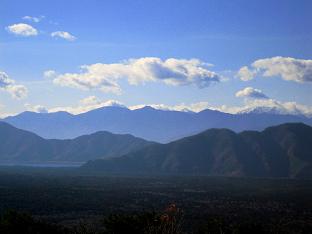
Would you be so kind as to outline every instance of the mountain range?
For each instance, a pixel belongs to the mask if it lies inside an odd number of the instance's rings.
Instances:
[[[209,129],[197,134],[164,144],[152,142],[126,134],[115,134],[104,131],[100,131],[89,135],[85,135],[72,139],[63,140],[57,139],[45,139],[33,133],[16,128],[4,122],[0,122],[0,161],[5,162],[88,162],[80,169],[88,172],[127,173],[207,175],[222,176],[280,177],[312,178],[312,127],[301,123],[289,123],[267,128],[262,131],[245,131],[238,133],[228,129]]]
[[[111,157],[123,155],[149,145],[153,143],[127,134],[125,135],[114,134],[102,131],[90,135],[86,135],[70,140],[57,140],[53,139],[49,140],[40,137],[33,133],[23,130],[18,129],[4,122],[0,122],[0,161],[13,162],[85,162],[93,159]]]
[[[230,114],[208,109],[197,113],[191,112],[160,110],[149,107],[133,110],[118,106],[111,106],[97,109],[81,114],[75,115],[65,112],[46,113],[24,112],[18,115],[5,118],[4,121],[18,128],[33,132],[42,137],[48,139],[72,139],[82,135],[90,134],[100,131],[106,131],[118,134],[129,134],[151,141],[165,143],[198,133],[211,128],[226,128],[238,132],[246,130],[256,130],[261,131],[267,127],[289,122],[301,122],[312,126],[312,119],[301,115],[292,115],[282,114],[270,111],[269,112],[251,111],[238,114]]]
[[[223,176],[277,177],[287,177],[312,178],[312,127],[301,123],[289,123],[273,127],[270,127],[261,132],[255,131],[246,131],[239,133],[226,129],[210,129],[196,135],[188,137],[166,144],[153,144],[136,151],[133,151],[121,157],[91,161],[84,165],[82,169],[88,171],[95,171],[119,173],[152,173],[204,175]]]

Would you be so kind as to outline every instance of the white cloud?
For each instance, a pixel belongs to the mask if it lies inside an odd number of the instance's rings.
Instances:
[[[61,38],[66,40],[69,41],[73,41],[77,39],[77,38],[68,32],[64,31],[55,31],[57,32],[52,32],[51,35],[53,37]]]
[[[30,104],[27,103],[24,105],[28,111],[30,111],[40,113],[48,113],[48,109],[45,107],[41,105],[37,105],[33,106]]]
[[[121,102],[114,100],[108,100],[106,101],[100,100],[95,96],[89,96],[79,101],[79,102],[82,106],[89,107],[96,107],[91,109],[95,109],[100,107],[111,106],[125,107]]]
[[[27,97],[28,93],[28,91],[26,87],[22,85],[14,85],[16,84],[7,86],[5,90],[10,93],[13,98],[18,99],[23,99]]]
[[[250,80],[254,78],[255,72],[250,70],[249,69],[247,66],[245,66],[241,68],[240,69],[237,74],[237,78],[238,76],[241,80],[246,81]]]
[[[274,77],[278,76],[285,80],[289,81],[293,81],[302,83],[307,82],[312,82],[312,60],[297,59],[289,57],[274,57],[270,58],[261,59],[257,60],[251,64],[251,68],[246,67],[242,67],[239,71],[237,75],[239,77],[244,81],[252,79],[257,75],[265,77]]]
[[[26,16],[22,17],[22,19],[32,22],[38,23],[39,22],[45,18],[45,16],[33,17],[35,16]]]
[[[46,70],[48,71],[44,71],[43,75],[45,79],[46,78],[48,79],[55,78],[57,75],[56,71],[52,70]]]
[[[136,85],[148,82],[162,82],[168,85],[178,86],[189,85],[195,85],[200,88],[208,87],[212,83],[220,81],[222,77],[213,71],[208,70],[208,64],[196,59],[192,59],[188,60],[171,58],[166,60],[154,57],[145,57],[147,58],[131,59],[127,60],[120,63],[108,64],[99,63],[90,65],[82,65],[80,73],[66,73],[60,75],[53,80],[55,84],[87,90],[92,89],[98,89],[107,92],[120,93],[121,89],[118,83],[119,79],[126,79],[130,85]]]
[[[96,96],[91,96],[87,97],[79,101],[82,105],[95,105],[100,103],[100,102]]]
[[[2,90],[8,92],[13,98],[18,99],[22,99],[26,97],[28,93],[28,91],[26,87],[25,86],[16,84],[14,80],[10,79],[8,75],[4,72],[0,71],[0,90]]]
[[[247,87],[237,92],[235,95],[237,97],[251,98],[256,99],[268,99],[268,98],[261,90],[250,87]]]
[[[38,33],[37,29],[28,24],[20,23],[19,24],[15,24],[11,25],[6,28],[9,32],[14,34],[16,35],[28,37],[29,36],[34,36],[38,35]]]
[[[67,73],[57,76],[53,81],[54,83],[58,85],[81,89],[84,90],[98,89],[104,92],[109,92],[117,94],[121,94],[121,90],[115,78],[113,77],[110,79],[104,75],[103,75],[101,70],[98,71],[97,66],[96,65],[92,65],[90,66],[82,66],[82,69],[86,71],[83,73]],[[106,71],[109,72],[111,71]]]
[[[0,71],[0,88],[4,88],[8,86],[9,85],[10,85],[14,84],[14,80],[10,79],[8,75],[4,72]]]

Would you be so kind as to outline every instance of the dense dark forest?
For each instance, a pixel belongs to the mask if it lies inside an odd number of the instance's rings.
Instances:
[[[312,181],[307,180],[283,179],[241,178],[184,176],[136,176],[93,174],[82,174],[75,169],[59,168],[1,167],[0,172],[0,233],[127,233],[239,233],[312,233]]]

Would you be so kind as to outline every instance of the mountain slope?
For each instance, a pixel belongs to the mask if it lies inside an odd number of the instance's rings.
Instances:
[[[108,172],[127,173],[163,173],[186,174],[199,174],[231,176],[284,177],[296,177],[302,175],[306,175],[312,164],[312,127],[299,123],[290,123],[268,128],[262,132],[250,131],[246,131],[238,134],[230,130],[224,129],[211,129],[196,135],[172,142],[168,144],[156,144],[128,154],[121,157],[112,159],[91,161],[84,165],[81,169],[88,170],[99,170]]]
[[[4,122],[0,122],[0,161],[7,161],[30,162],[62,161],[83,162],[92,159],[119,156],[152,144],[152,143],[139,138],[134,137],[130,135],[119,135],[106,132],[99,132],[89,135],[82,136],[71,140],[47,140],[40,137],[33,133],[18,129]]]
[[[83,135],[93,133],[99,131],[107,131],[120,134],[129,134],[149,140],[165,143],[198,133],[211,128],[227,128],[237,132],[245,130],[262,130],[267,127],[288,122],[301,122],[312,125],[312,119],[301,116],[266,113],[244,113],[235,115],[212,110],[205,110],[198,113],[192,112],[168,111],[154,109],[150,107],[145,107],[141,109],[132,110],[122,107],[112,106],[97,109],[77,115],[72,115],[65,112],[49,113],[43,113],[25,112],[15,116],[5,118],[4,121],[18,128],[30,131],[35,133],[42,137],[50,139],[65,139],[74,138]]]

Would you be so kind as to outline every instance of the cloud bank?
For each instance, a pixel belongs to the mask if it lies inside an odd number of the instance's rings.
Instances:
[[[240,69],[237,74],[237,78],[238,77],[243,81],[245,81],[252,80],[256,74],[256,72],[255,71],[251,71],[247,66],[245,66],[241,68]]]
[[[239,71],[237,75],[241,80],[245,81],[253,79],[255,76],[270,77],[280,77],[285,80],[299,82],[299,83],[312,82],[312,60],[297,59],[289,57],[273,57],[271,58],[259,59],[252,63],[250,69],[246,66],[242,67]]]
[[[50,111],[47,108],[41,105],[36,105],[32,106],[31,104],[27,103],[24,105],[27,110],[30,111],[38,113],[47,113]]]
[[[202,111],[206,109],[210,109],[211,107],[208,102],[203,101],[201,102],[200,102],[188,104],[183,103],[175,105],[157,104],[143,104],[131,106],[127,107],[132,110],[139,109],[144,107],[149,106],[155,109],[164,110],[176,111],[191,112],[198,112]]]
[[[22,85],[18,85],[14,80],[10,79],[8,75],[4,72],[0,71],[0,90],[8,92],[13,98],[18,99],[22,99],[26,97],[28,93],[28,91],[26,87]]]
[[[149,106],[155,109],[164,110],[190,112],[199,112],[207,109],[214,110],[234,114],[240,113],[259,112],[265,112],[283,114],[306,115],[304,116],[312,117],[312,107],[307,106],[299,104],[295,102],[283,102],[268,98],[266,99],[246,99],[244,105],[240,106],[228,106],[224,105],[220,106],[214,106],[205,101],[195,103],[187,104],[183,103],[175,105],[157,104],[142,104],[130,106],[125,106],[122,102],[115,100],[101,100],[94,96],[89,96],[79,101],[79,103],[75,106],[59,107],[47,108],[43,106],[39,105],[33,106],[27,103],[25,106],[28,110],[40,113],[55,112],[61,111],[65,111],[72,114],[79,114],[103,107],[114,106],[125,108],[132,110],[134,110]]]
[[[89,96],[79,101],[78,105],[74,106],[57,107],[49,108],[44,107],[40,105],[33,106],[29,105],[28,105],[27,109],[31,111],[36,111],[34,112],[42,113],[42,110],[44,110],[44,113],[49,112],[54,112],[65,111],[72,114],[78,114],[87,112],[96,109],[104,107],[113,106],[123,107],[125,108],[127,107],[120,102],[115,100],[101,100],[99,99],[95,96]]]
[[[199,112],[206,109],[210,107],[208,102],[201,102],[189,104],[182,103],[177,105],[153,104],[142,104],[131,106],[125,106],[122,102],[115,100],[101,100],[94,96],[89,96],[79,101],[78,105],[74,106],[60,107],[47,108],[41,105],[36,105],[24,104],[27,110],[39,113],[45,113],[49,112],[50,113],[54,112],[65,111],[72,114],[79,114],[87,112],[99,108],[112,106],[126,108],[133,110],[139,109],[144,107],[149,106],[155,109],[163,110],[180,111],[184,111],[188,112],[191,111],[195,112]]]
[[[32,22],[37,23],[44,19],[46,17],[44,16],[35,17],[33,16],[26,16],[22,17],[22,19]]]
[[[57,74],[56,71],[52,70],[47,70],[43,72],[43,77],[48,79],[55,78]]]
[[[250,87],[247,87],[242,90],[238,91],[235,95],[237,97],[251,98],[256,99],[268,99],[268,95],[267,97],[261,90]]]
[[[189,59],[191,60],[170,58],[165,60],[155,57],[144,57],[146,58],[130,59],[120,63],[106,64],[100,63],[89,65],[82,65],[80,73],[67,73],[59,75],[54,79],[54,83],[63,86],[77,88],[85,90],[96,89],[100,90],[104,92],[120,93],[121,91],[118,81],[122,79],[126,79],[130,85],[136,85],[148,82],[162,82],[168,85],[179,86],[194,85],[200,88],[204,88],[215,82],[219,82],[222,77],[213,71],[208,70],[209,65],[197,59]]]
[[[73,41],[77,39],[77,38],[68,32],[64,31],[56,31],[51,33],[51,37],[61,38],[66,40],[69,41]]]
[[[11,25],[6,28],[10,33],[21,36],[27,37],[31,36],[35,36],[38,35],[38,31],[35,28],[28,24],[22,23],[18,23],[20,24],[15,24]]]

